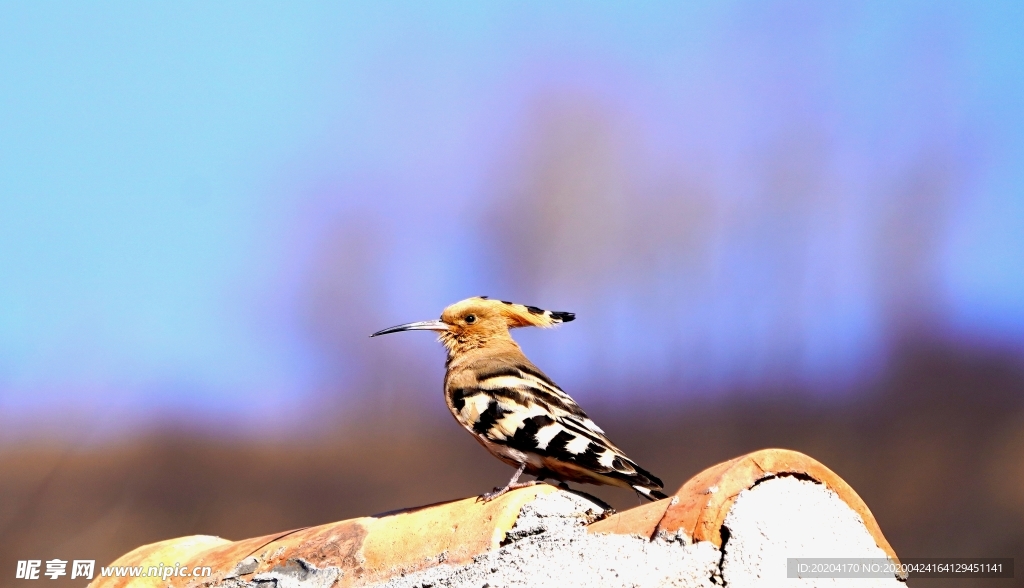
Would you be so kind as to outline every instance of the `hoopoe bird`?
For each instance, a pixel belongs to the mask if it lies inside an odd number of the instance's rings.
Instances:
[[[447,406],[457,421],[494,456],[517,469],[506,486],[483,495],[482,500],[489,501],[511,490],[535,484],[547,478],[568,482],[611,485],[632,489],[649,500],[664,498],[662,481],[627,457],[586,414],[578,404],[528,359],[510,335],[510,329],[529,326],[548,327],[574,320],[574,313],[552,311],[483,297],[472,297],[445,308],[439,320],[414,322],[377,331],[371,337],[403,331],[422,330],[437,331],[447,353],[444,393]],[[538,477],[534,482],[517,482],[524,472]]]

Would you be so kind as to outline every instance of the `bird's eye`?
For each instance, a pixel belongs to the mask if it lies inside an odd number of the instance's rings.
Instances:
[[[473,324],[476,320],[476,319],[475,315],[471,314],[470,314],[465,317],[465,322],[468,324]]]

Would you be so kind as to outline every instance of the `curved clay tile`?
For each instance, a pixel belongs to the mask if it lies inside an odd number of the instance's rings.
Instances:
[[[782,449],[764,449],[712,466],[690,479],[670,498],[629,510],[590,525],[589,530],[596,533],[636,534],[649,537],[662,533],[672,534],[682,531],[693,541],[709,541],[719,548],[722,543],[721,529],[727,515],[740,492],[753,487],[763,480],[786,475],[798,476],[821,484],[834,492],[852,509],[858,514],[877,545],[895,562],[899,561],[867,506],[855,491],[841,478],[821,463],[806,455],[795,451]]]

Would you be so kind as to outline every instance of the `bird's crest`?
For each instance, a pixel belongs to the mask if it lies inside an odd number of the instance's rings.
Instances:
[[[568,312],[550,311],[536,307],[498,300],[493,300],[483,296],[478,296],[459,301],[445,308],[441,315],[440,322],[448,326],[450,330],[461,332],[479,332],[530,326],[545,328],[574,320],[575,314]]]
[[[499,311],[505,318],[510,328],[533,326],[545,328],[565,322],[569,322],[575,319],[575,313],[545,310],[534,306],[524,305],[506,301],[492,301],[480,296],[480,299],[499,306]]]

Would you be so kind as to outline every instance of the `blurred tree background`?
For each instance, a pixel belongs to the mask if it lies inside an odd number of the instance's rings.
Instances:
[[[96,559],[98,566],[141,544],[181,535],[210,534],[236,539],[482,493],[511,474],[454,424],[442,401],[443,352],[427,333],[368,340],[371,332],[397,323],[434,318],[450,302],[480,294],[577,313],[579,319],[554,331],[515,333],[528,355],[580,402],[621,447],[675,488],[710,464],[773,445],[808,452],[844,477],[864,498],[899,555],[1005,557],[1024,553],[1024,88],[1019,4],[725,2],[681,5],[332,5],[4,5],[0,11],[0,417],[0,586],[12,585],[16,559]],[[622,509],[637,503],[628,492],[584,487]]]

